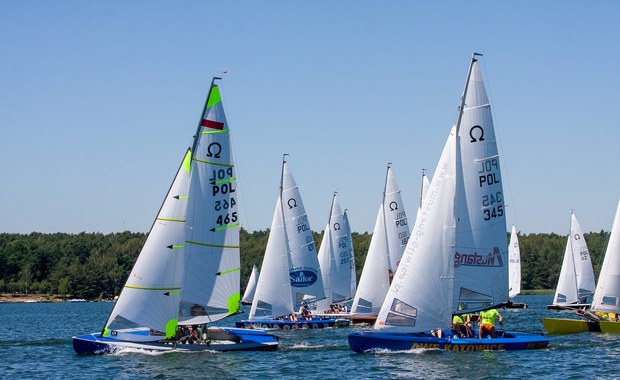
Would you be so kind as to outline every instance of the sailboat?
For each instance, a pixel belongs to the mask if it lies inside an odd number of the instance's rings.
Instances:
[[[221,78],[214,78],[195,134],[192,148],[188,149],[149,233],[143,248],[101,332],[73,337],[73,347],[78,354],[102,353],[129,348],[157,351],[206,351],[273,350],[278,346],[277,338],[262,331],[223,327],[206,327],[211,323],[238,312],[240,297],[239,217],[236,198],[236,180],[230,147],[229,129],[216,80]],[[191,332],[201,336],[190,337]]]
[[[241,300],[241,304],[247,305],[251,305],[255,292],[257,283],[258,281],[259,271],[256,265],[254,265],[243,296]]]
[[[296,314],[297,308],[305,308],[309,305],[325,298],[325,291],[321,271],[307,214],[299,190],[288,165],[285,154],[283,159],[280,192],[277,200],[262,267],[250,312],[249,319],[235,322],[237,327],[256,328],[271,328],[294,329],[334,327],[346,326],[351,322],[347,319],[319,318],[313,317],[306,319]]]
[[[543,323],[546,330],[551,334],[569,334],[583,332],[589,332],[620,333],[620,323],[617,322],[620,311],[620,276],[620,204],[619,202],[598,281],[594,293],[590,310],[576,308],[576,312],[580,319],[570,318],[544,318]],[[577,290],[573,291],[571,287],[572,297],[567,300],[577,299]],[[561,270],[564,271],[564,262]],[[566,254],[564,261],[567,261]]]
[[[324,315],[340,314],[340,308],[336,312],[330,306],[338,305],[352,299],[356,291],[356,276],[354,254],[350,227],[346,210],[343,211],[336,191],[332,198],[328,222],[324,231],[324,235],[319,249],[318,256],[325,292],[325,299],[316,302],[315,315],[319,314]]]
[[[542,336],[525,333],[498,331],[496,338],[485,339],[452,337],[448,329],[442,337],[432,335],[431,331],[442,330],[449,326],[453,315],[474,312],[499,306],[508,299],[508,278],[506,226],[500,166],[490,109],[477,58],[478,54],[473,54],[455,125],[451,130],[401,261],[372,331],[349,334],[348,341],[351,349],[359,353],[381,350],[409,350],[413,348],[430,348],[453,351],[516,350],[545,348],[550,340]]]
[[[521,290],[521,271],[520,250],[517,232],[514,224],[511,231],[511,235],[508,248],[509,264],[509,301],[502,306],[505,308],[527,308],[528,304],[513,301],[513,298],[520,294]]]
[[[378,213],[366,259],[360,279],[360,282],[351,307],[351,319],[353,323],[374,323],[376,319],[393,277],[406,246],[409,238],[409,227],[400,189],[397,184],[390,164],[388,164],[382,202],[380,204]]]
[[[574,212],[571,212],[571,225],[559,278],[552,306],[548,304],[548,308],[560,310],[569,309],[585,309],[591,305],[587,302],[587,298],[593,295],[595,288],[595,282],[592,264],[588,248],[581,229]]]
[[[599,324],[601,332],[606,333],[620,333],[620,280],[620,245],[620,203],[619,201],[608,245],[606,250],[597,285],[592,302],[591,311],[600,319]]]

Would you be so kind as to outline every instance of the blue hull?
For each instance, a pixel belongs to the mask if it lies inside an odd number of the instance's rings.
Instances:
[[[461,338],[457,339],[447,338],[439,338],[426,334],[389,333],[373,331],[369,332],[353,333],[348,336],[349,345],[352,350],[359,353],[364,353],[383,350],[394,351],[405,351],[418,348],[429,349],[434,349],[457,352],[474,351],[494,351],[539,349],[546,348],[549,342],[546,337],[539,335],[526,333],[498,331],[496,338]],[[444,337],[450,332],[446,331]]]
[[[350,319],[332,318],[314,318],[311,320],[306,320],[292,321],[288,320],[266,319],[243,320],[235,322],[237,328],[238,327],[252,329],[256,328],[289,329],[315,329],[333,327],[345,327],[350,325]]]
[[[117,339],[104,337],[99,333],[83,335],[73,337],[73,347],[76,353],[81,354],[103,354],[124,349],[132,349],[162,352],[217,351],[251,351],[258,350],[267,351],[276,350],[279,343],[277,337],[260,330],[254,330],[230,328],[221,328],[213,332],[209,329],[209,337],[214,339],[207,344],[177,344],[166,342],[157,341],[153,342],[134,342],[122,341]]]

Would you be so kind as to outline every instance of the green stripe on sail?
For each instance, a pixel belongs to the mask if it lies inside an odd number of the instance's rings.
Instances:
[[[203,246],[221,248],[240,248],[240,246],[234,246],[211,244],[198,242],[186,240],[186,243]]]
[[[202,131],[202,134],[207,135],[215,134],[226,133],[230,132],[230,130],[228,129],[221,129],[223,130],[207,131]]]
[[[240,267],[236,267],[238,268],[230,269],[232,270],[222,271],[217,274],[221,275],[226,274],[238,271],[240,271]]]
[[[176,335],[176,331],[178,324],[178,319],[170,319],[166,324],[165,328],[166,338],[168,339],[172,338]]]
[[[182,288],[178,287],[172,287],[174,288],[167,287],[163,288],[149,287],[135,286],[129,285],[125,285],[125,288],[128,288],[142,290],[159,290],[157,291],[164,290],[179,290]]]
[[[108,328],[106,327],[105,326],[104,331],[102,335],[104,337],[108,337],[110,336],[110,332]]]
[[[194,157],[193,160],[198,162],[215,165],[229,167],[233,167],[234,165],[232,164],[220,163],[203,160],[199,159]]]
[[[232,177],[228,179],[219,180],[214,182],[214,184],[218,184],[228,183],[234,181],[236,181],[236,177]]]
[[[167,293],[169,294],[167,295],[179,295],[182,293],[178,291],[171,291]]]
[[[185,200],[188,199],[188,196],[186,195],[182,195],[178,196],[178,200],[179,199]]]
[[[209,98],[207,105],[209,108],[215,105],[216,104],[221,102],[221,98],[219,90],[219,88],[217,85],[213,85]]]
[[[234,223],[236,224],[225,225],[227,226],[217,227],[212,230],[214,231],[220,231],[235,227],[239,226],[241,224],[239,223]]]
[[[180,222],[186,222],[186,220],[184,219],[171,218],[157,217],[157,220],[163,221]]]
[[[236,292],[229,297],[227,305],[228,305],[228,310],[229,314],[233,314],[239,311],[240,305],[240,301],[241,297],[239,292]]]
[[[191,162],[191,149],[188,149],[183,161],[182,166],[185,171],[185,172],[189,173],[190,172]]]

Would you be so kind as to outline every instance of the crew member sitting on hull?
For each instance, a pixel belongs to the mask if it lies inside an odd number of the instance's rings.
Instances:
[[[471,327],[471,314],[463,314],[461,315],[454,315],[450,328],[453,334],[461,338],[469,338],[473,337],[473,333]]]
[[[496,338],[495,318],[498,317],[499,319],[499,323],[502,324],[503,318],[496,309],[491,309],[480,312],[479,333],[479,338],[482,338],[484,331],[490,333],[492,338]]]

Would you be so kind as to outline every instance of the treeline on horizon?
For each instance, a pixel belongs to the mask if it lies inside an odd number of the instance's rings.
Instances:
[[[124,232],[107,234],[82,232],[77,234],[61,233],[34,233],[26,234],[0,233],[0,293],[31,294],[78,297],[91,300],[111,298],[119,294],[146,239],[147,233]],[[566,245],[566,235],[536,233],[519,235],[522,270],[522,289],[554,289],[559,275]],[[241,243],[241,286],[243,293],[254,263],[260,268],[270,230],[248,232],[242,229],[240,237]],[[609,231],[584,233],[597,279],[609,236]],[[371,233],[352,233],[358,282],[361,274],[371,238]],[[314,232],[314,238],[318,249],[323,234]]]

